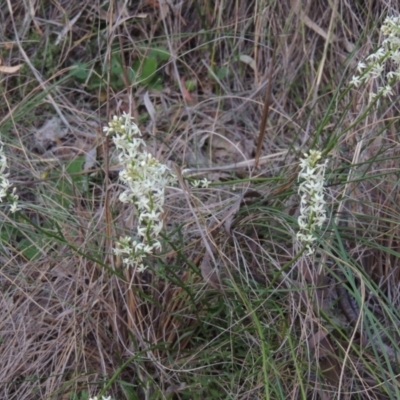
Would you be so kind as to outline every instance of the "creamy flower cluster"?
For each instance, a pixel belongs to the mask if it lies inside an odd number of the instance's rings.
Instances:
[[[208,188],[210,183],[210,181],[206,178],[205,178],[201,180],[193,180],[191,183],[192,187],[197,188]]]
[[[115,251],[116,255],[121,255],[125,267],[136,266],[140,272],[146,268],[143,262],[145,257],[161,247],[158,237],[163,227],[162,215],[164,210],[165,190],[167,186],[172,185],[176,182],[176,178],[167,166],[161,163],[145,150],[146,144],[144,140],[140,138],[141,133],[137,125],[132,121],[132,117],[125,113],[120,117],[114,116],[108,127],[103,128],[107,135],[113,135],[113,141],[118,152],[118,159],[123,168],[118,176],[127,188],[119,197],[121,202],[134,204],[138,215],[138,221],[137,238],[128,237],[121,238]]]
[[[9,190],[12,186],[8,179],[8,173],[5,172],[8,167],[7,160],[3,150],[4,145],[0,140],[0,202],[2,202],[4,198],[8,198],[11,202],[10,210],[12,214],[21,209],[18,206],[18,201],[19,197],[15,194],[16,188],[14,188],[10,194]]]
[[[105,397],[103,395],[101,400],[108,400],[112,400],[111,396]],[[96,395],[95,397],[91,398],[88,399],[90,400],[100,400]]]
[[[321,162],[322,155],[320,151],[310,150],[310,152],[304,154],[304,158],[300,162],[300,171],[298,177],[299,183],[298,193],[300,196],[300,214],[298,218],[299,230],[297,237],[301,244],[307,248],[308,254],[312,254],[314,251],[313,245],[317,239],[317,232],[323,225],[326,220],[326,215],[324,189],[325,170],[327,161]]]
[[[377,80],[379,87],[377,93],[371,93],[371,99],[378,95],[389,96],[393,94],[393,86],[400,78],[400,17],[387,17],[384,22],[381,28],[381,32],[384,38],[381,46],[373,53],[368,56],[365,61],[358,62],[357,70],[359,74],[352,77],[350,84],[357,87],[373,80]],[[390,71],[385,73],[388,68]]]

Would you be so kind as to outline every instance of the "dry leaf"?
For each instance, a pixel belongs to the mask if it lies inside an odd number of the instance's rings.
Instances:
[[[85,153],[85,162],[83,168],[84,170],[88,170],[92,168],[96,163],[97,150],[97,146],[94,147]]]
[[[12,66],[0,66],[0,73],[11,74],[15,73],[19,71],[23,65],[24,64],[18,64],[20,65]]]
[[[309,337],[307,341],[308,343],[308,347],[310,350],[314,350],[318,348],[318,357],[320,358],[332,353],[332,349],[328,341],[328,344],[325,340],[329,333],[325,330],[318,330],[318,331]]]
[[[48,119],[36,133],[35,136],[41,141],[56,141],[65,136],[67,132],[65,128],[63,128],[61,120],[57,117],[53,117]]]
[[[183,96],[187,102],[192,103],[194,102],[194,98],[193,97],[186,87],[185,80],[184,76],[183,78],[182,76],[181,79],[180,78],[182,85],[182,92]]]
[[[169,10],[169,5],[167,1],[168,0],[159,0],[160,17],[161,20],[163,20],[168,16],[170,9]]]
[[[147,91],[145,92],[143,100],[144,100],[144,104],[152,122],[155,124],[156,120],[155,119],[155,109],[150,99],[149,95],[149,91]]]
[[[52,117],[44,123],[42,127],[37,130],[34,134],[35,139],[35,143],[38,147],[40,149],[46,150],[50,147],[60,144],[60,140],[67,134],[67,129],[63,128],[61,120],[57,117]]]
[[[240,55],[240,61],[248,65],[256,72],[256,65],[255,60],[251,57],[247,55]]]
[[[232,224],[237,213],[240,209],[242,203],[243,197],[244,196],[240,196],[228,210],[226,215],[225,216],[225,222],[224,227],[227,234],[231,235],[231,230]]]
[[[211,262],[211,258],[210,254],[206,251],[201,263],[200,268],[202,276],[205,282],[211,286],[213,288],[218,290],[220,287],[221,283],[218,272],[217,268],[213,266]]]

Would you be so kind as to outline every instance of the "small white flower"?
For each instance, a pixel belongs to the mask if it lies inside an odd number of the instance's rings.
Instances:
[[[377,93],[373,92],[370,92],[369,95],[369,100],[370,104],[377,96]]]
[[[357,87],[359,87],[362,82],[362,78],[361,80],[360,76],[356,76],[354,75],[351,80],[350,83],[350,85]]]
[[[123,203],[127,203],[131,202],[131,198],[127,192],[124,192],[119,195],[119,200]]]
[[[198,187],[204,188],[208,188],[210,181],[207,180],[207,178],[205,178],[201,180],[193,180],[191,183],[192,186],[196,188],[200,188]]]
[[[140,264],[138,264],[137,268],[137,272],[142,273],[148,268],[142,263]]]
[[[384,70],[384,65],[382,64],[376,64],[372,67],[371,71],[371,75],[373,78],[377,78],[381,76]]]
[[[161,233],[163,226],[163,221],[161,220],[159,221],[154,221],[153,226],[152,224],[152,229],[155,237],[159,236],[160,232]]]
[[[194,188],[198,188],[200,186],[201,182],[200,180],[193,180],[191,183]]]
[[[146,237],[146,236],[148,229],[146,226],[139,226],[137,230],[138,235],[141,237]]]
[[[203,188],[208,188],[210,183],[209,179],[208,181],[207,178],[205,178],[201,180],[201,184]]]
[[[149,212],[141,213],[140,216],[140,220],[145,220],[150,222],[154,221],[159,221],[160,219],[161,213],[153,209]]]
[[[394,79],[399,80],[400,80],[400,71],[398,70],[396,71],[389,71],[387,75],[387,78],[390,80]]]
[[[14,214],[16,212],[21,210],[21,209],[16,201],[12,203],[10,207],[10,212]]]
[[[150,244],[145,244],[143,248],[143,252],[149,254],[151,254],[153,252],[154,248],[153,249],[153,244],[149,245]]]
[[[390,58],[392,62],[398,65],[400,64],[400,50],[398,49],[396,50],[391,52]]]
[[[374,53],[372,53],[368,56],[367,56],[366,60],[377,61],[379,61],[385,54],[385,49],[382,47],[381,47]]]
[[[366,67],[366,64],[363,62],[359,62],[357,66],[357,70],[360,74]]]
[[[135,205],[139,208],[138,209],[150,211],[150,199],[147,197],[140,197],[135,201]]]
[[[393,88],[389,85],[384,86],[386,87],[380,88],[379,92],[381,92],[383,97],[387,97],[393,95]]]
[[[142,242],[135,242],[133,247],[135,253],[142,253],[144,252],[145,244]]]
[[[161,250],[162,247],[160,242],[158,240],[154,240],[152,244],[154,250]]]

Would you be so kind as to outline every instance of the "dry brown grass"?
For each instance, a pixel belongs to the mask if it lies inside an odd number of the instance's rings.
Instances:
[[[193,0],[176,4],[153,0],[136,2],[24,1],[7,0],[0,5],[0,60],[3,65],[23,65],[17,73],[0,75],[0,128],[10,162],[10,173],[25,208],[16,219],[2,209],[0,287],[0,398],[24,400],[84,398],[84,389],[94,395],[104,388],[117,399],[185,399],[214,398],[263,399],[268,392],[272,398],[336,398],[338,390],[343,398],[397,398],[398,382],[380,355],[370,348],[360,357],[356,335],[350,342],[319,302],[325,295],[314,289],[321,269],[295,258],[296,172],[299,149],[319,146],[332,156],[331,208],[335,211],[341,194],[355,200],[346,203],[353,231],[341,231],[343,241],[355,240],[344,264],[351,267],[373,293],[383,288],[392,305],[398,304],[399,209],[398,186],[398,103],[383,103],[355,125],[365,110],[370,88],[341,95],[357,64],[377,43],[380,23],[385,16],[400,13],[398,2],[372,1],[211,1]],[[134,213],[118,202],[119,185],[112,150],[102,134],[102,127],[114,113],[131,112],[139,123],[151,151],[161,159],[200,173],[217,184],[209,191],[189,190],[182,184],[168,193],[166,222],[168,231],[163,255],[152,259],[153,268],[141,275],[123,269],[112,253],[114,239],[135,228]],[[162,90],[154,90],[129,75],[129,66],[137,64],[142,70],[153,49],[161,47],[170,55],[154,72],[162,83]],[[253,169],[267,85],[270,75],[273,83],[260,167]],[[70,175],[66,167],[73,159],[91,156],[97,162]],[[383,326],[392,326],[399,315],[382,300]],[[87,83],[70,76],[76,62],[88,64]],[[107,70],[118,54],[122,60],[120,84]],[[103,86],[90,87],[100,72],[105,70]],[[326,243],[326,253],[340,253],[340,245]],[[355,183],[345,186],[352,161]],[[48,130],[41,129],[54,115],[58,119]],[[364,145],[359,156],[356,152],[361,137]],[[361,271],[353,260],[359,260],[365,271]],[[31,244],[35,257],[25,249]]]

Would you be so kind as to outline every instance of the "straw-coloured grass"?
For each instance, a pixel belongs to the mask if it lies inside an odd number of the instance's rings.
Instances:
[[[12,215],[7,202],[1,203],[0,298],[0,397],[8,400],[80,399],[103,395],[118,399],[268,399],[399,398],[398,365],[390,354],[399,355],[398,340],[399,178],[398,83],[391,97],[369,102],[375,84],[348,87],[359,61],[375,50],[381,40],[379,28],[386,17],[400,13],[397,2],[249,1],[127,2],[32,1],[16,3],[8,0],[0,6],[0,132],[8,162],[9,179],[18,193],[21,210]],[[121,169],[112,143],[102,131],[114,114],[131,113],[140,128],[148,151],[175,173],[178,184],[166,190],[162,250],[147,258],[147,270],[125,269],[113,250],[119,237],[138,231],[137,209],[118,200],[124,186],[117,176]],[[310,258],[302,250],[297,239],[299,211],[298,183],[299,161],[311,149],[318,149],[327,163],[324,191],[328,219],[318,233],[315,255]],[[341,303],[339,284],[362,309],[356,322],[349,322]],[[193,180],[207,178],[210,187],[192,187]]]

